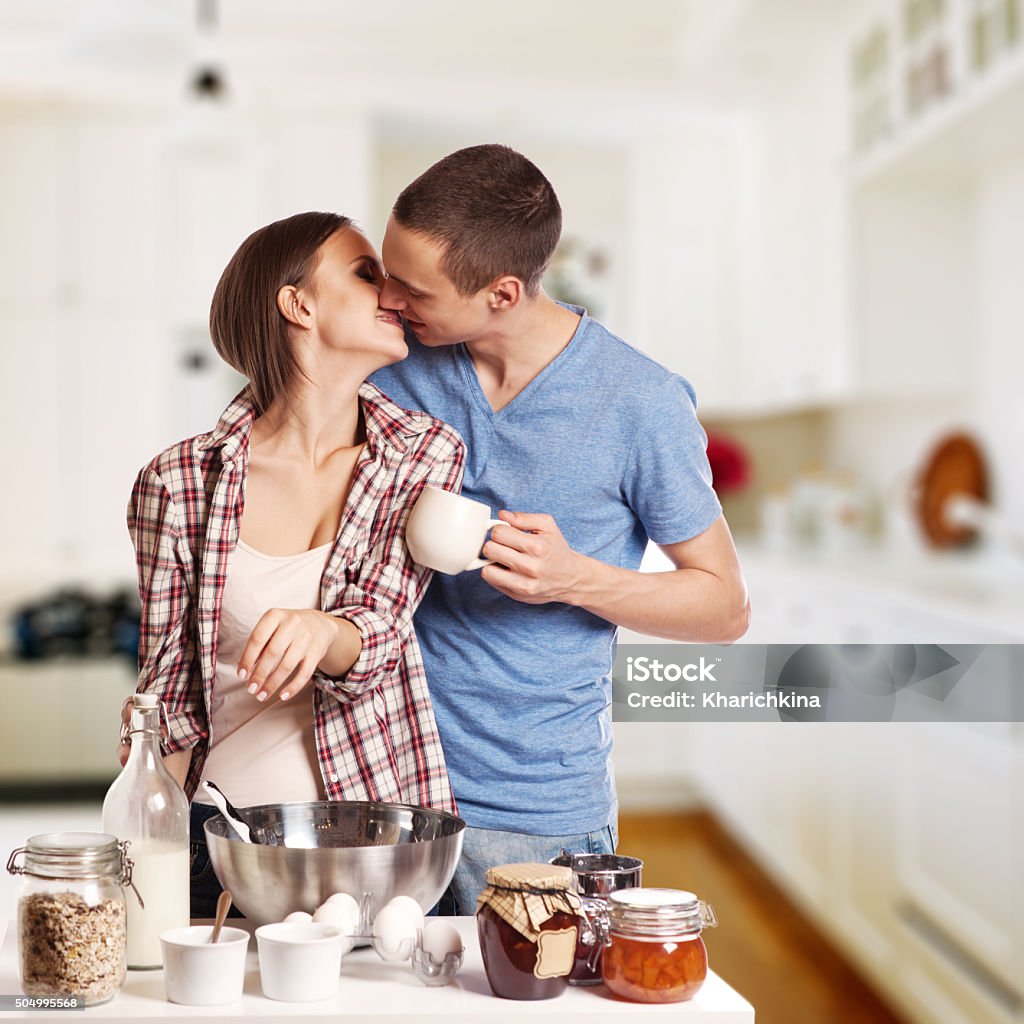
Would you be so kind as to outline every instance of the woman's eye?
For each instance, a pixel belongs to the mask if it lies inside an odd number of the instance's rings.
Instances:
[[[367,281],[372,283],[376,283],[377,277],[376,273],[368,264],[364,264],[357,272],[358,276]]]

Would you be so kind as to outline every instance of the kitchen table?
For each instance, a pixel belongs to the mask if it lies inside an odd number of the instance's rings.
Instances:
[[[713,972],[692,1001],[667,1005],[640,1005],[616,1000],[601,986],[570,989],[558,998],[530,1003],[493,998],[485,976],[473,917],[450,919],[462,935],[466,950],[463,966],[452,985],[436,988],[428,987],[418,980],[409,964],[387,964],[370,948],[354,950],[344,957],[338,993],[333,999],[314,1003],[279,1003],[262,997],[255,940],[250,945],[243,997],[234,1003],[216,1007],[181,1006],[166,1002],[161,971],[129,971],[123,990],[110,1002],[79,1012],[57,1011],[15,1011],[0,1013],[0,1024],[10,1019],[27,1018],[37,1021],[56,1019],[71,1024],[76,1020],[161,1022],[185,1020],[223,1024],[253,1020],[277,1022],[322,1018],[402,1024],[411,1020],[492,1020],[497,1024],[517,1022],[571,1024],[594,1021],[621,1024],[650,1019],[679,1021],[683,1024],[754,1024],[754,1008]],[[9,921],[0,953],[0,996],[19,995],[16,925]]]

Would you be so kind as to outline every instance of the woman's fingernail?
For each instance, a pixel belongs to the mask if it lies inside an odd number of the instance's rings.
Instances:
[[[244,668],[240,667],[239,666],[238,670],[238,677],[243,680],[247,677],[248,673]]]
[[[252,683],[247,689],[249,694],[255,694],[259,686],[255,683]]]
[[[267,692],[263,691],[257,695],[257,700],[261,702],[266,700],[268,696]]]
[[[290,698],[290,694],[287,692],[285,692],[281,694],[281,699],[282,701],[287,700]]]

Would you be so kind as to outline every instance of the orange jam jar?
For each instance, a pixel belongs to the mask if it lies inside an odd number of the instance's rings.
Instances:
[[[637,888],[610,893],[607,898],[607,934],[601,959],[603,982],[618,997],[635,1002],[668,1003],[690,999],[702,986],[708,971],[707,951],[700,934],[703,928],[718,925],[713,908],[689,892],[669,889]]]

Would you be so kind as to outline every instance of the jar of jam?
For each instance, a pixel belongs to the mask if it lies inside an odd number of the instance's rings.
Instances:
[[[613,994],[630,1001],[652,1003],[669,1003],[689,999],[700,989],[706,977],[708,967],[707,952],[700,934],[703,928],[718,925],[713,908],[699,900],[693,893],[669,889],[637,888],[610,893],[607,899],[607,936],[601,960],[603,980]]]
[[[495,995],[508,999],[533,1000],[552,998],[565,992],[572,969],[581,927],[579,896],[572,890],[572,873],[569,868],[535,863],[494,866],[487,873],[487,887],[478,899],[477,924],[482,956],[489,984]]]

